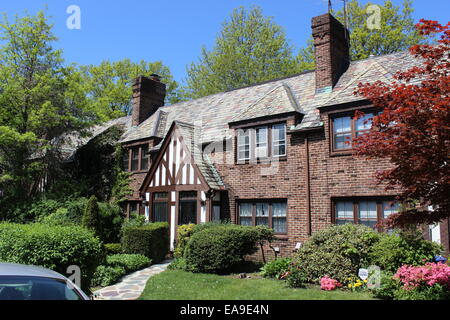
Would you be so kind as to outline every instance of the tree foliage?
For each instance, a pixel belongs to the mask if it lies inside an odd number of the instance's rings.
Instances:
[[[388,158],[393,163],[393,168],[378,173],[377,177],[388,184],[388,188],[401,187],[401,199],[407,203],[406,210],[388,217],[387,225],[400,226],[418,223],[433,223],[450,216],[450,47],[450,23],[444,26],[435,21],[423,20],[417,26],[422,35],[442,34],[437,45],[416,45],[410,48],[410,52],[418,61],[417,65],[407,70],[396,74],[392,83],[377,82],[370,84],[360,84],[357,93],[372,101],[375,106],[380,108],[384,111],[373,118],[373,125],[371,131],[357,140],[359,154],[364,156]],[[418,200],[425,206],[432,206],[433,210],[420,209],[413,203]]]
[[[347,25],[350,33],[350,55],[352,61],[359,60],[367,58],[371,55],[377,56],[396,52],[406,50],[410,47],[424,40],[414,27],[412,1],[410,0],[404,0],[401,7],[393,4],[391,0],[385,0],[382,5],[376,4],[380,10],[380,28],[369,28],[368,21],[376,13],[369,8],[374,4],[370,2],[362,4],[357,0],[350,0],[347,5],[347,21],[345,21],[344,9],[342,9],[332,13],[342,24]],[[315,63],[314,48],[312,39],[309,39],[306,47],[301,48],[297,58],[299,62],[301,70],[310,70],[315,68]]]
[[[240,7],[234,10],[229,20],[225,22],[212,50],[208,50],[203,46],[200,61],[189,66],[187,72],[187,97],[196,98],[276,78],[290,75],[298,71],[297,65],[291,47],[286,39],[285,33],[281,27],[275,23],[271,17],[265,17],[260,7],[254,7],[248,10],[244,7]]]
[[[88,229],[95,232],[98,236],[101,232],[100,231],[100,211],[97,199],[94,195],[88,201],[86,204],[85,210],[82,217],[82,226],[83,226]]]
[[[133,62],[128,59],[124,59],[116,62],[104,61],[98,65],[79,66],[82,74],[83,87],[93,107],[97,112],[102,120],[106,121],[130,114],[132,108],[131,103],[133,81],[139,76],[149,76],[154,73],[158,74],[167,87],[166,103],[177,103],[181,98],[178,89],[178,84],[173,78],[169,68],[160,61],[154,62],[147,62],[142,60],[138,63]]]
[[[0,188],[3,192],[3,196],[0,200],[0,206],[28,197],[36,193],[39,188],[39,181],[48,175],[59,154],[62,141],[56,138],[70,131],[76,130],[81,131],[96,120],[96,115],[90,108],[79,85],[79,73],[72,67],[64,67],[60,51],[53,48],[53,43],[56,39],[51,30],[52,26],[48,22],[44,12],[40,12],[35,16],[16,17],[12,24],[5,14],[0,24],[0,39],[3,44],[0,48]]]

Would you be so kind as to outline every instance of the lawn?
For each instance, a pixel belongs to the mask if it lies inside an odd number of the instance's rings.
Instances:
[[[241,279],[231,276],[222,276],[207,274],[197,274],[176,270],[168,270],[150,278],[143,293],[139,299],[144,300],[369,300],[373,299],[369,293],[356,293],[338,290],[330,292],[323,291],[318,287],[314,287],[306,289],[295,289],[286,287],[284,281],[260,278],[252,274],[250,279]]]

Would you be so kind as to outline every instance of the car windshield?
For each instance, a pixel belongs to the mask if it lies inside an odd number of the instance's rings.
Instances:
[[[70,284],[68,284],[63,280],[48,278],[20,276],[0,276],[0,300],[79,300],[81,299],[75,288]]]

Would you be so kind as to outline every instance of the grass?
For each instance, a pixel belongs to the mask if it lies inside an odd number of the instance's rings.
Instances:
[[[144,291],[139,299],[142,300],[371,300],[373,299],[369,293],[357,293],[339,290],[329,292],[321,290],[318,286],[304,289],[287,288],[284,281],[270,279],[259,278],[254,275],[249,279],[241,279],[231,276],[221,276],[209,274],[198,274],[177,270],[168,270],[150,278],[147,283]]]

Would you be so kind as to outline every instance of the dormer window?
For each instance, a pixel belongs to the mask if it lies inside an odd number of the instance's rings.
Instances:
[[[237,135],[237,159],[238,163],[249,162],[257,162],[258,160],[262,160],[286,156],[286,124],[282,123],[281,124],[277,124],[261,126],[250,128],[244,128],[236,129]]]

